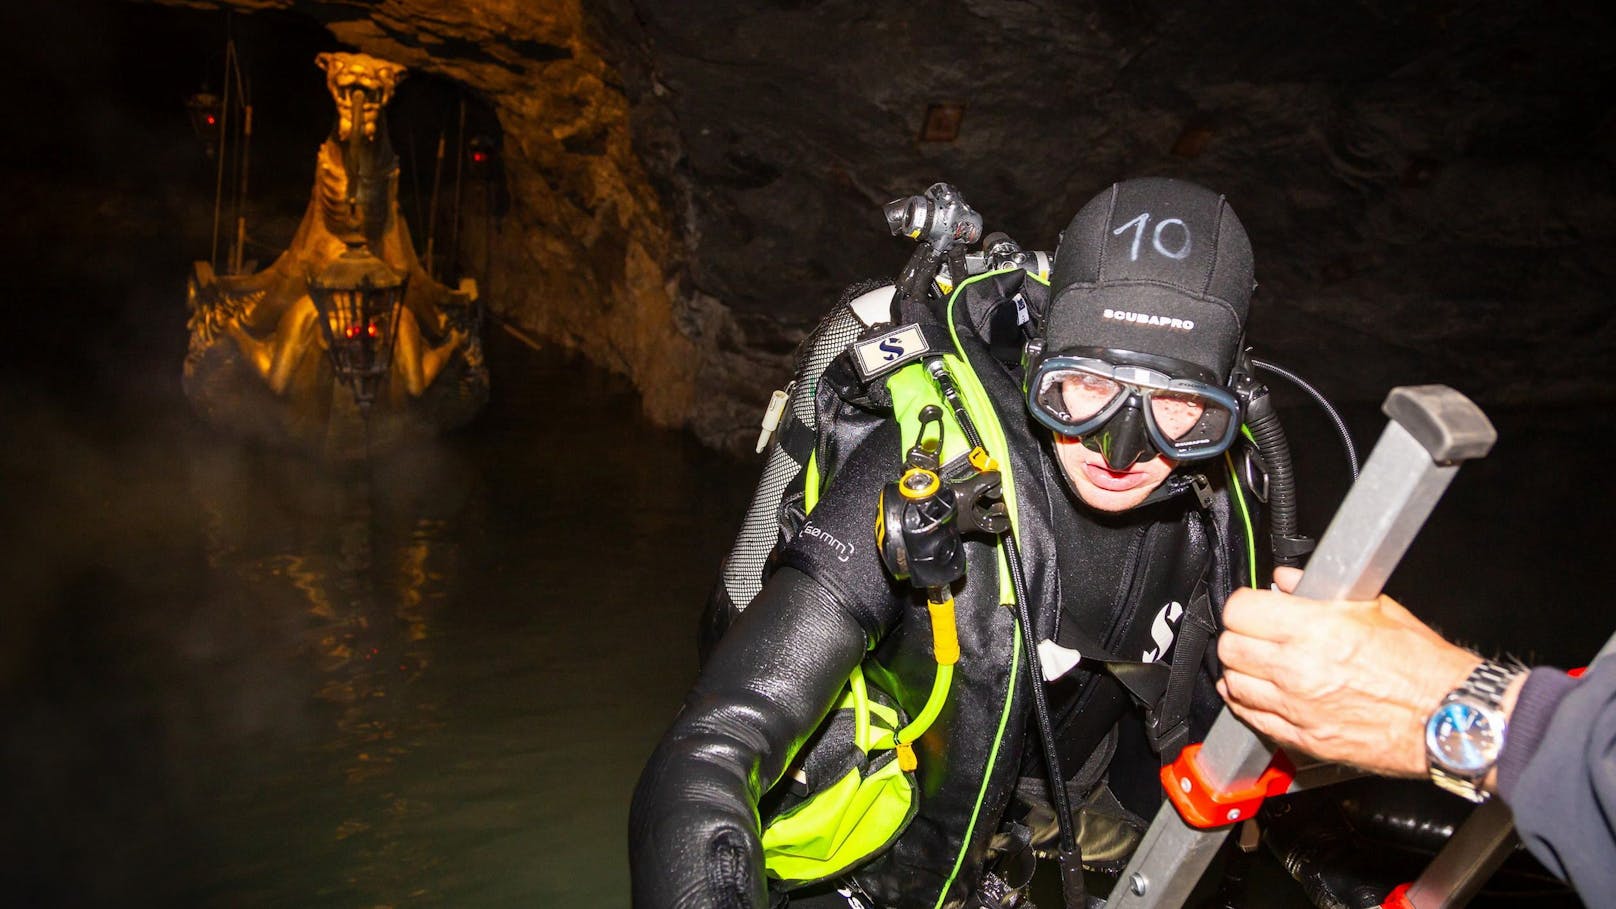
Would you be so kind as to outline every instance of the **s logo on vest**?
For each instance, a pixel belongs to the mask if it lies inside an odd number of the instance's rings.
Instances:
[[[1154,662],[1162,659],[1173,642],[1175,635],[1174,623],[1180,619],[1184,610],[1182,604],[1176,601],[1172,601],[1164,606],[1155,616],[1151,629],[1151,637],[1156,646],[1144,652],[1141,658],[1143,662]]]
[[[932,351],[918,325],[910,324],[853,345],[854,362],[861,378],[866,381],[885,374],[920,358]]]

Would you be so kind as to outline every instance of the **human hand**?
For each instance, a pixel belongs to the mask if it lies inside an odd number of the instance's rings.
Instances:
[[[1446,641],[1385,594],[1372,601],[1320,602],[1291,595],[1302,572],[1280,567],[1275,576],[1280,591],[1237,589],[1225,606],[1218,654],[1225,670],[1217,688],[1236,715],[1254,729],[1285,745],[1333,762],[1344,763],[1385,775],[1422,776],[1426,773],[1424,724],[1431,711],[1482,662],[1479,657]]]

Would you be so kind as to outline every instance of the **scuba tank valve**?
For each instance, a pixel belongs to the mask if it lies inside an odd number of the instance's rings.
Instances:
[[[924,303],[945,259],[952,257],[959,262],[960,271],[964,272],[964,248],[981,238],[982,218],[965,201],[957,189],[946,183],[935,183],[922,194],[894,200],[884,206],[884,215],[891,233],[917,240],[919,244],[900,277],[893,305],[895,318],[910,303]],[[955,274],[954,281],[962,278],[964,274]]]
[[[904,235],[944,252],[956,244],[970,245],[981,237],[982,217],[965,202],[957,189],[946,183],[939,182],[928,188],[925,193],[895,200],[884,205],[884,216],[893,235]]]

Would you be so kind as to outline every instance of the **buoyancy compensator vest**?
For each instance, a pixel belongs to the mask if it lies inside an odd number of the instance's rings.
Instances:
[[[724,580],[713,598],[704,631],[719,632],[740,609],[732,607],[738,564],[755,565],[748,601],[765,580],[774,548],[800,533],[824,486],[833,482],[839,459],[868,438],[878,424],[895,421],[904,444],[935,438],[930,467],[951,485],[992,474],[994,489],[1013,515],[1015,483],[1003,467],[974,458],[966,435],[921,357],[954,350],[956,342],[942,325],[932,320],[862,331],[814,377],[814,345],[831,336],[836,322],[878,307],[894,293],[890,286],[851,289],[805,346],[808,369],[799,368],[795,389],[814,388],[814,434],[794,429],[795,409],[779,430],[753,512],[767,515],[767,552],[745,553],[746,531],[726,564]],[[924,733],[947,701],[957,647],[950,649],[952,601],[943,593],[932,604],[932,634],[936,671],[930,695],[913,720],[855,671],[836,706],[760,806],[766,869],[776,889],[787,889],[838,876],[879,853],[900,834],[916,810],[914,753],[906,746]],[[1033,294],[999,297],[998,285],[984,281],[960,298],[955,330],[968,331],[1006,361],[1018,346],[991,341],[1007,332],[1021,333],[1017,312],[1045,301],[1047,289],[1035,275],[1025,281]],[[987,449],[1002,451],[1006,443],[995,411],[970,379],[959,392]],[[1002,548],[995,574],[1001,583],[1000,604],[1016,602]],[[968,377],[968,367],[956,358],[953,369]],[[1157,706],[1165,692],[1158,689],[1150,706]],[[876,538],[885,536],[877,518]]]
[[[757,448],[767,451],[767,462],[737,540],[729,553],[703,619],[699,638],[703,660],[728,626],[762,588],[783,545],[801,533],[824,485],[834,482],[837,465],[883,425],[896,419],[904,445],[923,439],[928,408],[946,413],[937,465],[965,463],[965,436],[921,358],[958,348],[950,331],[966,330],[1012,373],[1018,368],[1024,339],[1044,298],[966,296],[957,320],[950,300],[947,315],[895,324],[905,304],[911,313],[919,297],[938,310],[956,283],[968,283],[973,263],[979,271],[1017,267],[1047,292],[1048,256],[1023,253],[1009,243],[1007,256],[966,258],[958,253],[916,294],[913,261],[898,285],[873,280],[851,286],[799,348],[793,380],[772,398]],[[947,699],[953,654],[946,652],[947,624],[932,610],[937,669],[931,696],[913,719],[855,669],[839,701],[760,805],[767,872],[778,890],[837,877],[883,851],[902,833],[917,809],[913,752],[904,747],[926,729]],[[1118,681],[1173,733],[1151,743],[1159,749],[1181,745],[1189,691],[1212,629],[1209,615],[1196,646],[1178,648],[1180,667],[1154,666],[1137,673],[1119,663]],[[1249,514],[1245,515],[1248,563],[1237,572],[1248,581],[1258,576]],[[998,418],[991,405],[979,400],[968,421],[996,430]],[[1011,576],[1001,544],[997,577],[1008,588]],[[1261,472],[1267,463],[1246,451],[1252,466],[1243,473]],[[1013,499],[1014,483],[1002,476],[1001,494]],[[977,463],[974,471],[983,475],[1000,465]],[[999,602],[1012,604],[1017,598],[1006,588]],[[1195,487],[1205,509],[1208,490]],[[1143,684],[1126,676],[1155,676]]]
[[[777,549],[800,533],[840,460],[886,421],[897,423],[900,439],[929,440],[932,469],[952,468],[947,493],[964,472],[985,477],[979,485],[997,494],[1014,482],[997,464],[968,460],[964,434],[919,359],[924,354],[953,348],[944,328],[932,322],[893,327],[889,321],[895,287],[872,282],[850,288],[800,349],[797,372],[785,397],[784,421],[771,433],[769,459],[743,529],[725,564],[702,626],[704,652],[763,585]],[[928,699],[912,719],[879,690],[866,685],[862,669],[854,669],[839,700],[760,807],[765,865],[773,887],[786,890],[836,877],[884,850],[903,830],[916,811],[915,753],[909,745],[926,732],[946,704],[958,648],[953,642],[953,600],[941,592],[931,611],[936,672]],[[886,534],[877,517],[876,538],[884,542]],[[996,427],[990,405],[977,403]]]

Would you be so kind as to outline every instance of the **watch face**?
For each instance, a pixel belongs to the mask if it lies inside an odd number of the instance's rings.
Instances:
[[[1426,728],[1426,743],[1429,754],[1446,769],[1462,774],[1474,774],[1489,768],[1496,760],[1501,747],[1501,730],[1488,711],[1476,705],[1461,700],[1444,703],[1431,717]]]

